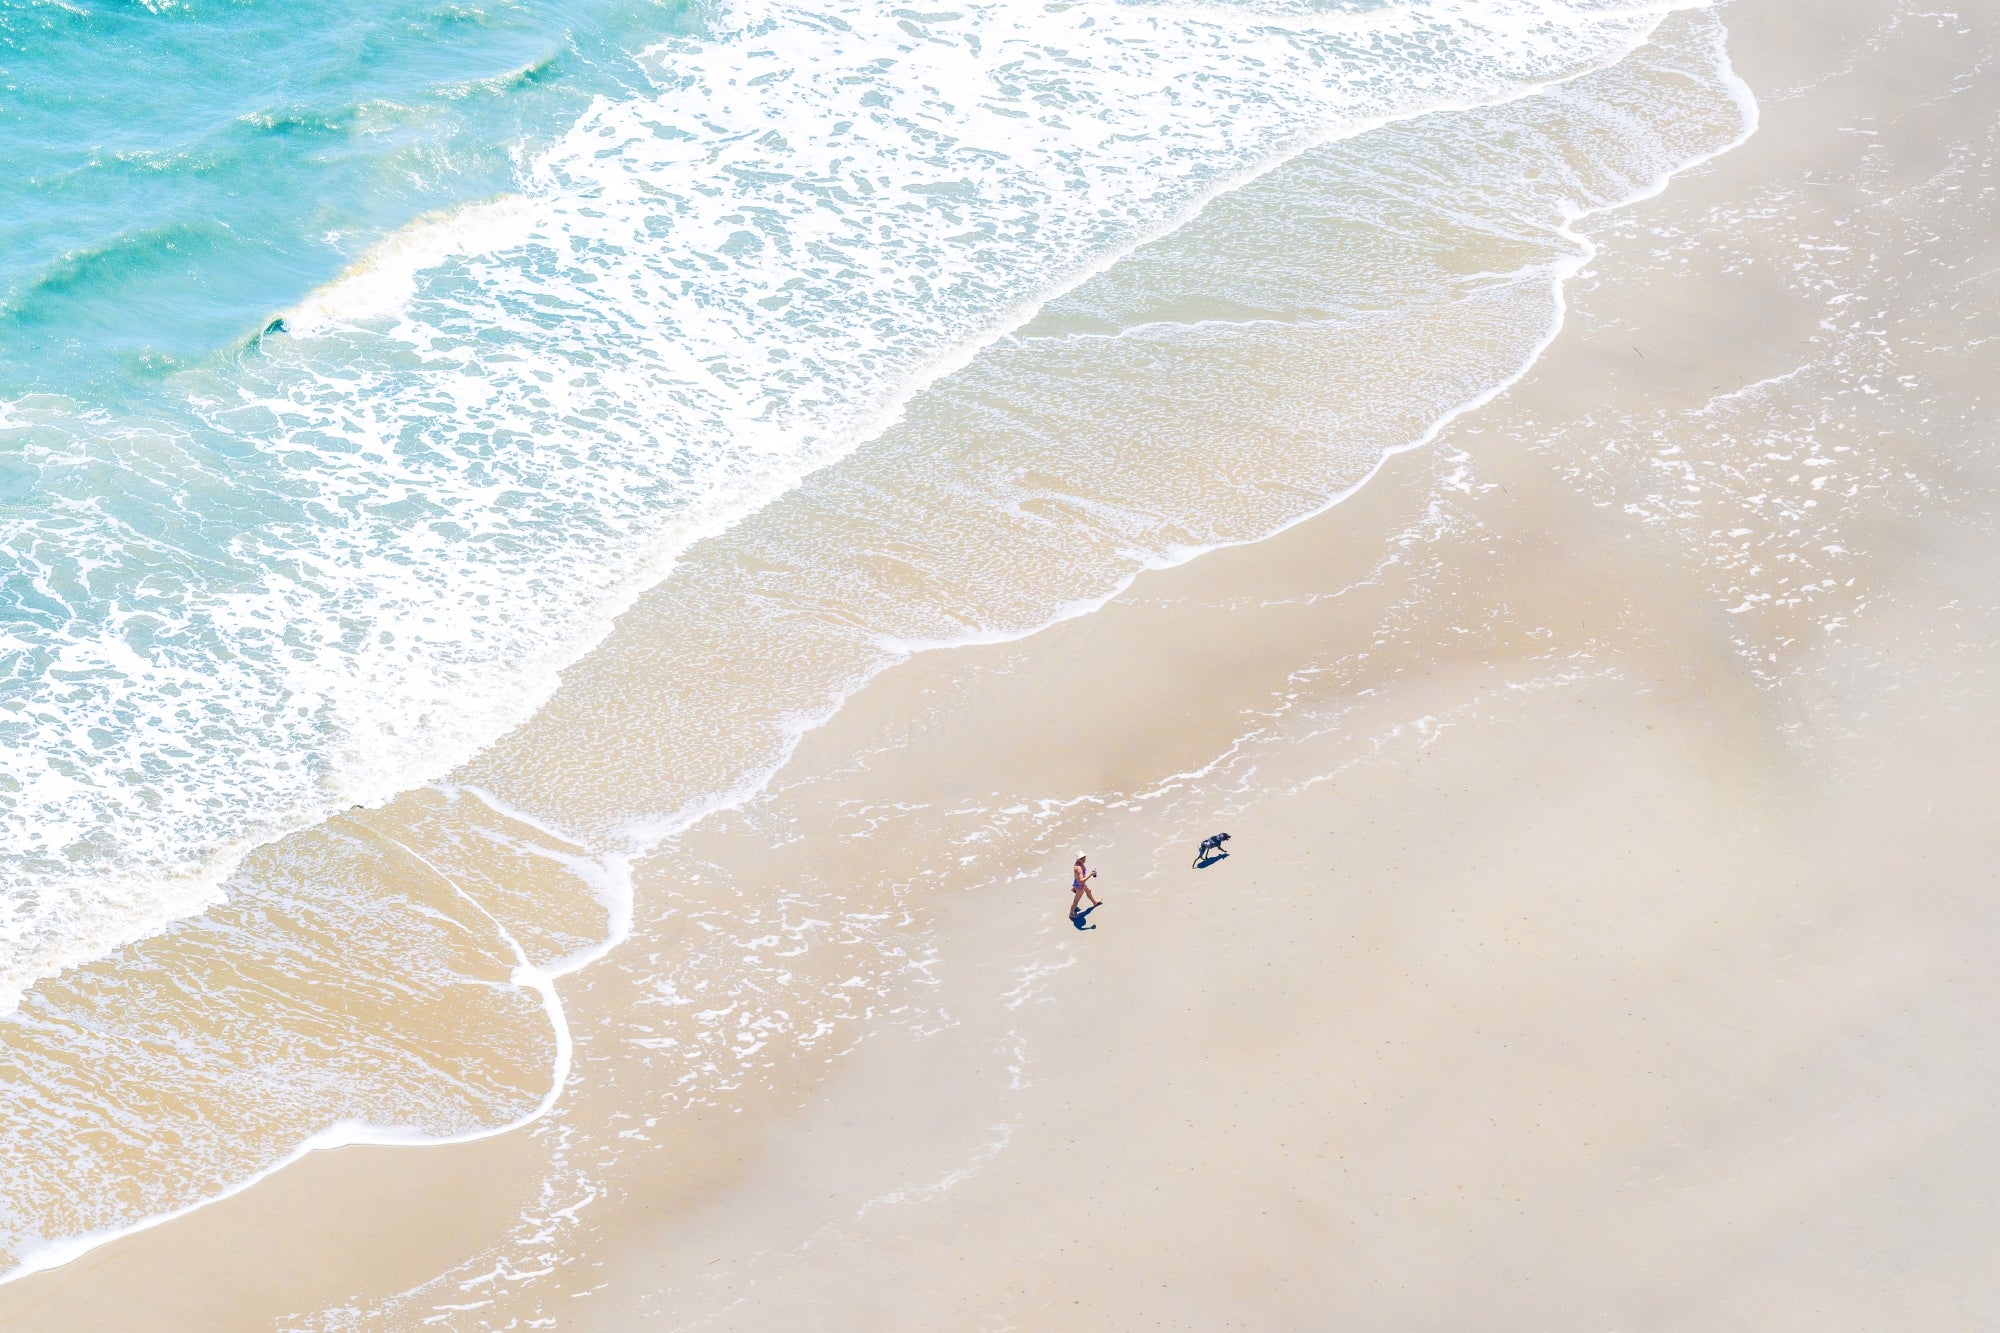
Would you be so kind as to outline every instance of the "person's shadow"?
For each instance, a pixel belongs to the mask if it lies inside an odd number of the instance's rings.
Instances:
[[[1202,852],[1192,867],[1198,870],[1208,868],[1221,860],[1226,859],[1231,855],[1228,851],[1217,848]]]
[[[1102,904],[1094,904],[1089,907],[1071,915],[1070,922],[1078,930],[1093,930],[1098,928],[1094,923],[1087,923],[1086,918]]]

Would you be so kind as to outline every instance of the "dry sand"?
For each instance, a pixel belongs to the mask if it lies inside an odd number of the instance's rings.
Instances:
[[[528,1132],[458,1147],[322,1152],[237,1196],[0,1290],[7,1328],[495,1327],[1825,1329],[2000,1327],[1996,880],[1995,471],[1981,410],[1998,310],[1991,203],[2000,24],[1872,0],[1814,6],[1747,0],[1726,10],[1736,64],[1764,104],[1760,134],[1651,202],[1587,229],[1605,244],[1557,342],[1526,381],[1330,513],[1269,541],[1147,576],[1105,609],[1016,643],[926,654],[882,676],[805,742],[763,802],[704,824],[640,876],[641,928],[620,956],[563,983],[579,1042],[578,1073],[558,1113]],[[759,1070],[720,1101],[680,1106],[644,1054],[696,1035],[648,984],[648,948],[790,949],[800,921],[742,906],[770,886],[895,918],[864,947],[903,951],[903,996],[855,1014],[853,1034]],[[772,975],[837,989],[847,961],[834,937]],[[1071,929],[1066,866],[1088,850],[1106,905]],[[1223,827],[1234,835],[1227,860],[1190,870],[1195,839]],[[552,1180],[597,1182],[567,1215]]]

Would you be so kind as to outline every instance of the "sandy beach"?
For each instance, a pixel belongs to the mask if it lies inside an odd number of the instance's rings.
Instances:
[[[1981,1329],[1999,1326],[1999,883],[2000,487],[1987,404],[1999,327],[2000,19],[1881,0],[1736,0],[1719,11],[1731,66],[1756,97],[1756,132],[1643,200],[1574,224],[1597,250],[1565,287],[1562,328],[1520,381],[1379,469],[1342,502],[1271,537],[1139,574],[1115,596],[1034,633],[908,655],[806,727],[765,784],[630,863],[630,936],[554,981],[573,1048],[560,1098],[524,1128],[457,1144],[319,1150],[227,1197],[0,1287],[6,1329],[1259,1328],[1685,1330]],[[649,733],[706,641],[675,586],[644,597],[541,714],[454,781],[346,816],[330,834],[395,862],[381,882],[448,915],[460,865],[505,888],[492,910],[538,959],[602,934],[620,902],[576,893],[577,864],[463,831],[506,823],[491,773],[596,801],[577,773],[690,792],[687,732]],[[501,1014],[439,1003],[407,1041],[532,1107],[555,1048],[535,992]],[[780,662],[727,657],[715,680],[824,693],[807,654]],[[1293,380],[1282,346],[1245,359],[1309,415],[1339,387]],[[753,562],[719,538],[673,577],[695,585]],[[935,533],[864,548],[913,583]],[[528,963],[467,943],[467,974],[497,990]],[[1070,921],[1068,865],[1088,852],[1103,906]],[[355,1025],[393,1028],[403,997],[356,987]],[[1230,855],[1192,869],[1198,839],[1221,830]],[[1184,484],[1230,489],[1193,459]]]

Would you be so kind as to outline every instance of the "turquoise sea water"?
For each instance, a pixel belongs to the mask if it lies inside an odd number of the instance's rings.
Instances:
[[[630,95],[639,72],[630,57],[649,42],[696,21],[687,5],[598,0],[582,3],[365,3],[324,6],[197,0],[169,4],[25,3],[0,8],[5,80],[0,92],[0,306],[0,392],[81,392],[112,402],[156,388],[162,377],[231,345],[363,254],[368,246],[423,212],[511,187],[518,160],[566,128],[593,95]]]
[[[1339,4],[1008,3],[919,10],[858,0],[802,5],[364,3],[322,8],[201,0],[184,4],[12,3],[0,9],[0,821],[0,1005],[37,977],[144,935],[210,901],[243,851],[326,814],[434,779],[525,719],[618,612],[697,538],[724,528],[878,431],[912,392],[1063,290],[1305,145],[1433,108],[1502,101],[1630,52],[1670,6],[1615,0],[1385,0]]]

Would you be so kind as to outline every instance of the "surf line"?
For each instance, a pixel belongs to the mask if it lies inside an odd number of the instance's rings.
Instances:
[[[515,936],[480,902],[440,868],[399,839],[346,811],[339,815],[374,839],[394,848],[439,879],[489,923],[515,959],[508,983],[534,990],[540,997],[556,1046],[547,1089],[532,1110],[507,1121],[456,1134],[436,1135],[354,1119],[337,1120],[225,1189],[170,1210],[125,1224],[44,1243],[28,1251],[17,1265],[0,1276],[0,1285],[66,1265],[106,1244],[178,1220],[249,1189],[316,1151],[354,1146],[425,1147],[475,1142],[524,1128],[547,1116],[559,1102],[573,1065],[573,1036],[555,982],[593,963],[631,936],[631,855],[615,852],[598,861],[530,844],[516,844],[567,866],[591,887],[610,917],[604,940],[545,964],[535,965]],[[582,845],[479,788],[440,788],[449,801],[469,794],[498,815],[562,844]]]

